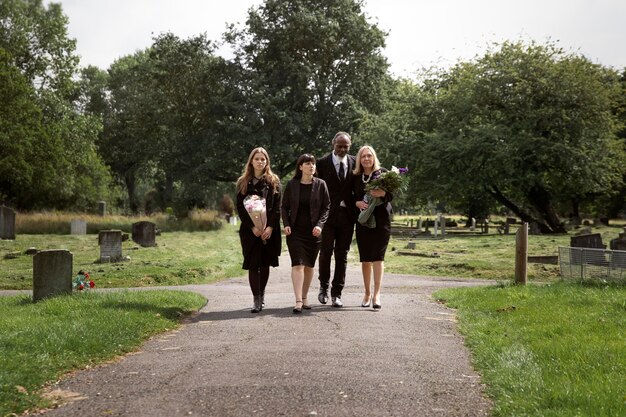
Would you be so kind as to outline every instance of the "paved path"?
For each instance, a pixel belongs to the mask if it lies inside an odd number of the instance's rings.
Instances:
[[[75,399],[60,408],[48,411],[47,416],[419,416],[486,416],[490,414],[490,402],[485,399],[479,377],[470,366],[469,353],[457,331],[454,312],[430,299],[431,293],[438,288],[486,284],[482,281],[422,277],[386,274],[380,311],[360,307],[362,290],[359,264],[351,260],[344,295],[345,307],[340,309],[319,305],[316,300],[317,283],[315,278],[310,298],[314,308],[299,315],[292,314],[293,300],[288,256],[283,255],[280,268],[272,269],[266,295],[266,308],[260,315],[248,312],[252,301],[246,278],[233,279],[210,285],[176,287],[201,293],[209,301],[203,309],[178,330],[156,337],[144,344],[139,351],[111,364],[74,373],[57,383],[58,392]]]

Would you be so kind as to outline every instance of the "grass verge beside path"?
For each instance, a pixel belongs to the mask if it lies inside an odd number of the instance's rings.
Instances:
[[[15,241],[0,240],[0,289],[32,289],[32,256],[23,253],[31,246],[40,250],[49,249],[66,249],[72,252],[74,257],[73,266],[75,276],[80,269],[88,271],[98,288],[155,286],[162,285],[181,285],[213,282],[226,278],[240,276],[246,272],[241,269],[242,255],[236,226],[226,225],[219,230],[203,232],[165,232],[156,238],[157,246],[144,248],[129,240],[122,243],[122,252],[124,256],[130,256],[131,261],[105,264],[94,263],[99,257],[99,249],[96,235],[18,235]],[[16,254],[16,258],[6,257],[7,254]]]
[[[0,398],[0,415],[5,416],[51,405],[49,401],[40,396],[42,386],[69,371],[100,363],[135,349],[150,336],[177,327],[181,318],[201,308],[206,301],[202,296],[189,292],[160,290],[156,291],[86,292],[70,296],[55,297],[34,304],[29,296],[0,297]]]
[[[626,287],[588,287],[561,282],[549,285],[517,287],[509,286],[463,289],[449,289],[436,292],[435,297],[446,302],[450,307],[458,309],[459,326],[471,351],[475,368],[481,373],[488,392],[494,401],[494,416],[626,416],[626,331]]]

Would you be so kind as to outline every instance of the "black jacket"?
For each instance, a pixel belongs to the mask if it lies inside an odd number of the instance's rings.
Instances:
[[[311,190],[310,215],[312,228],[316,226],[323,228],[327,220],[330,207],[330,200],[326,182],[314,176]],[[299,203],[300,184],[300,179],[292,179],[287,183],[283,196],[281,208],[281,216],[285,227],[292,227],[295,223],[297,215]]]
[[[353,179],[353,171],[355,167],[355,157],[351,155],[347,156],[346,176],[344,181],[339,180],[332,158],[332,152],[316,161],[317,176],[326,182],[331,203],[329,215],[328,224],[332,224],[336,218],[336,213],[339,208],[341,200],[345,202],[348,211],[350,215],[350,219],[354,222],[356,221],[353,208],[355,203],[352,187]]]

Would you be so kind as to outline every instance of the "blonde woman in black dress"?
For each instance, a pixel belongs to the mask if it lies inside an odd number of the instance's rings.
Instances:
[[[242,268],[248,271],[249,284],[253,295],[253,306],[250,313],[259,313],[264,306],[265,289],[269,278],[269,266],[275,267],[279,265],[278,258],[281,251],[280,211],[281,185],[279,178],[271,171],[269,155],[264,148],[259,147],[252,150],[250,154],[243,173],[236,183],[237,199],[237,210],[241,223],[239,234],[244,258]],[[256,227],[249,215],[244,205],[244,199],[251,195],[256,195],[265,199],[267,220],[266,227],[262,230]]]
[[[368,192],[373,196],[381,198],[384,202],[376,207],[373,212],[376,222],[376,228],[366,227],[357,222],[356,227],[356,237],[359,253],[365,290],[361,306],[368,307],[371,303],[374,309],[381,309],[380,296],[384,271],[384,259],[391,232],[391,218],[392,208],[390,202],[393,198],[392,194],[380,189],[375,189]],[[369,205],[364,201],[366,184],[387,170],[382,168],[374,150],[371,146],[367,145],[360,148],[356,156],[356,164],[353,173],[353,190],[357,210],[365,210]],[[374,291],[371,295],[371,279],[374,274]]]
[[[292,280],[296,302],[293,310],[294,314],[302,313],[302,309],[311,309],[308,300],[308,292],[313,277],[315,264],[320,248],[322,230],[327,220],[330,207],[330,200],[326,182],[314,176],[316,172],[316,165],[315,156],[306,153],[298,158],[294,177],[286,185],[282,201],[281,215],[292,265]]]

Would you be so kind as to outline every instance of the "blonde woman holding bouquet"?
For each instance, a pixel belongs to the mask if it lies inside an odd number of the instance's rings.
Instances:
[[[251,151],[243,173],[236,182],[237,200],[237,210],[241,223],[239,233],[243,256],[243,263],[242,268],[248,271],[249,284],[253,295],[253,306],[250,313],[258,313],[263,309],[265,290],[269,277],[269,268],[279,266],[278,260],[281,250],[280,216],[281,184],[279,178],[271,171],[269,155],[264,148],[258,147]]]
[[[328,218],[330,207],[330,199],[326,181],[316,177],[316,161],[314,155],[304,154],[298,158],[294,177],[287,183],[283,197],[281,212],[286,238],[292,265],[292,280],[296,302],[293,310],[293,314],[300,314],[302,310],[311,308],[308,302],[308,293],[313,276],[315,263],[320,249],[322,230]]]
[[[374,309],[381,309],[381,303],[380,296],[384,271],[384,259],[391,233],[391,218],[392,208],[390,203],[393,198],[393,194],[381,188],[377,188],[367,191],[368,184],[387,172],[386,168],[382,168],[374,150],[371,146],[365,145],[357,152],[352,186],[358,214],[367,210],[370,204],[376,204],[371,200],[378,198],[378,203],[371,213],[374,218],[370,225],[375,223],[374,227],[369,227],[361,215],[356,225],[356,237],[359,253],[365,290],[361,305],[363,308],[372,305]],[[371,288],[371,278],[373,273],[374,279],[374,290],[372,295]]]

